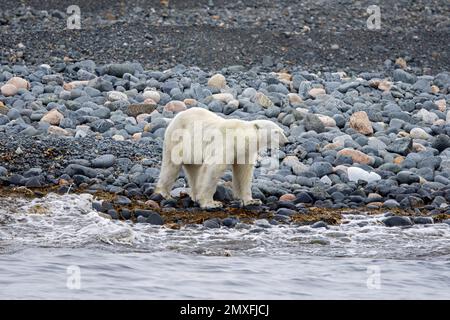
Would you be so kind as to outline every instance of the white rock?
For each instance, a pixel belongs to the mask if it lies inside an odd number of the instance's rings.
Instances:
[[[356,167],[349,167],[347,171],[348,177],[350,181],[352,181],[356,182],[359,180],[370,182],[381,180],[381,176],[377,174],[374,172],[370,172],[370,173],[360,168]]]
[[[416,127],[411,130],[410,133],[411,138],[416,139],[422,139],[424,140],[429,139],[430,135],[424,130],[421,128]]]
[[[353,140],[351,136],[346,134],[336,137],[332,140],[334,144],[338,145],[339,146],[344,146],[345,142],[345,141],[349,140],[351,141]]]
[[[446,121],[449,125],[450,121],[450,110],[449,110],[446,117]]]
[[[422,108],[414,117],[418,118],[419,119],[428,124],[433,124],[437,119],[438,121],[438,116],[434,113]]]
[[[336,121],[331,117],[324,115],[318,115],[319,118],[326,128],[327,127],[335,127],[336,125]]]
[[[208,86],[220,89],[222,89],[226,87],[226,81],[225,77],[221,74],[214,74],[208,81]]]
[[[126,139],[121,135],[115,134],[117,135],[113,135],[112,138],[113,140],[118,141],[123,141]]]
[[[320,180],[324,183],[328,185],[331,185],[332,183],[331,179],[327,176],[325,176],[327,175],[323,176]]]
[[[111,91],[107,93],[107,97],[108,101],[112,101],[110,102],[116,101],[127,100],[128,98],[126,94],[118,91]]]
[[[217,94],[213,94],[212,97],[216,100],[222,101],[226,103],[230,102],[231,101],[235,99],[231,93],[219,93]]]
[[[155,103],[159,103],[160,99],[160,95],[159,92],[152,90],[147,90],[149,91],[144,91],[142,95],[144,99],[152,99]]]

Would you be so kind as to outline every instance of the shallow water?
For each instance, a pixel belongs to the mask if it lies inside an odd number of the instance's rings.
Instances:
[[[423,299],[432,298],[439,299],[450,298],[450,226],[444,224],[418,225],[408,228],[387,228],[380,222],[383,217],[363,214],[346,215],[343,224],[326,229],[313,229],[308,226],[274,226],[266,228],[255,225],[240,225],[234,229],[225,228],[206,230],[199,226],[187,226],[178,231],[149,225],[104,219],[91,209],[92,195],[51,195],[35,200],[0,198],[0,298],[100,298],[104,299],[205,298],[297,299],[346,298],[364,299],[377,298]]]

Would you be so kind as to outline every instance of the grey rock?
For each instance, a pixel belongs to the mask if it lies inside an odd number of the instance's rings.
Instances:
[[[383,220],[383,222],[386,226],[390,227],[394,227],[399,226],[397,227],[404,226],[408,226],[412,225],[412,222],[409,217],[396,216],[392,216]]]

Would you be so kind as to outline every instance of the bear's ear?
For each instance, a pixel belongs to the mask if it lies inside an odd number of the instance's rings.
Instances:
[[[261,128],[261,126],[256,123],[254,123],[254,126],[256,130],[262,129]]]

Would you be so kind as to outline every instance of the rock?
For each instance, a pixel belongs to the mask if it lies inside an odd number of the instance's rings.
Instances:
[[[390,200],[386,200],[383,204],[383,207],[391,209],[395,208],[399,208],[400,206],[400,205],[397,201],[393,199],[388,199]]]
[[[230,228],[231,228],[235,227],[239,220],[235,218],[231,217],[227,217],[222,220],[222,224],[227,227]]]
[[[88,80],[83,80],[81,81],[73,81],[69,83],[64,83],[63,86],[64,89],[70,91],[74,89],[79,87],[86,86],[90,83],[89,82]]]
[[[45,114],[40,120],[51,124],[52,125],[59,125],[62,119],[64,119],[64,116],[56,109],[52,109],[52,110]]]
[[[234,96],[232,94],[228,93],[217,93],[219,94],[214,94],[212,95],[213,99],[221,101],[225,103],[227,103],[233,100],[234,100]]]
[[[290,216],[291,216],[297,213],[297,211],[291,209],[285,208],[279,208],[276,212],[277,215]]]
[[[104,70],[106,74],[112,75],[118,77],[122,77],[126,73],[132,74],[132,75],[137,71],[142,68],[138,64],[134,63],[119,63],[117,64],[111,64],[107,66]]]
[[[431,137],[430,136],[426,131],[420,128],[417,127],[410,130],[410,137],[414,139],[421,139],[426,140]]]
[[[319,178],[332,173],[333,172],[333,168],[331,164],[327,162],[314,162],[310,167],[311,169]]]
[[[421,120],[425,123],[429,124],[433,124],[435,121],[439,119],[438,116],[436,116],[438,115],[423,108],[416,113],[415,117]]]
[[[114,203],[118,205],[128,205],[132,203],[130,199],[127,197],[118,195],[114,200]]]
[[[420,181],[420,177],[416,174],[412,172],[408,171],[401,171],[397,173],[396,178],[400,185],[401,184],[406,184],[419,183]]]
[[[114,155],[110,154],[105,154],[107,155],[102,155],[92,160],[91,163],[94,168],[108,168],[114,165],[116,160],[116,158]]]
[[[308,204],[309,203],[313,203],[314,201],[312,197],[306,192],[301,192],[296,195],[295,203],[304,203]]]
[[[321,133],[325,131],[325,127],[324,125],[318,116],[314,114],[308,113],[307,115],[306,113],[304,120],[303,119],[304,126],[306,131],[314,131],[318,133]]]
[[[440,152],[444,151],[445,149],[450,147],[450,137],[447,135],[443,134],[439,134],[439,135],[435,137],[432,143],[432,147],[436,149]]]
[[[416,82],[417,78],[416,76],[409,73],[401,69],[395,69],[393,73],[393,80],[397,82],[402,82],[412,84]]]
[[[295,105],[299,104],[303,102],[302,98],[297,94],[295,93],[289,93],[288,95],[288,99],[290,103],[290,104]]]
[[[1,94],[5,96],[6,97],[13,96],[17,94],[18,90],[14,85],[10,84],[4,84],[0,89]]]
[[[162,218],[158,213],[154,212],[153,212],[147,217],[146,222],[153,225],[163,225],[164,223],[163,219]]]
[[[370,173],[360,168],[356,167],[349,167],[347,170],[347,174],[350,181],[358,182],[356,181],[361,180],[368,182],[369,183],[376,181],[381,180],[381,176],[374,172],[370,172]]]
[[[326,127],[336,127],[336,121],[331,117],[323,115],[318,115],[318,116],[320,120],[324,125]]]
[[[226,88],[226,84],[227,85],[225,77],[221,74],[214,74],[208,81],[208,86],[215,88],[222,89]]]
[[[164,111],[168,111],[176,113],[179,112],[183,111],[187,109],[186,105],[181,101],[173,100],[175,101],[171,101],[165,105],[164,110]]]
[[[316,98],[318,96],[326,94],[326,93],[325,89],[321,88],[313,88],[309,90],[308,93],[310,96]]]
[[[434,222],[433,218],[431,217],[414,217],[413,220],[415,224],[433,224]]]
[[[152,209],[159,210],[160,208],[159,204],[156,201],[152,200],[147,200],[145,203],[146,206]]]
[[[155,103],[159,103],[161,98],[159,92],[151,90],[147,90],[149,91],[144,91],[142,95],[144,99],[150,99],[154,101]]]
[[[112,102],[117,101],[128,100],[128,98],[126,94],[118,91],[111,91],[107,93],[107,99]]]
[[[151,114],[156,108],[156,104],[149,104],[143,103],[141,104],[130,104],[127,108],[127,112],[126,110],[127,115],[131,116],[136,117],[141,114]]]
[[[220,222],[217,218],[214,218],[206,220],[203,222],[203,226],[206,228],[220,228]]]
[[[386,80],[383,80],[379,82],[377,88],[378,86],[378,89],[386,92],[390,90],[392,86],[392,83],[390,81]]]
[[[403,226],[408,226],[412,225],[412,223],[409,217],[393,216],[392,216],[383,220],[383,222],[386,226],[390,227]]]
[[[48,134],[52,134],[60,136],[71,136],[72,134],[68,131],[62,128],[55,126],[52,125],[48,127],[47,132]]]
[[[294,201],[296,199],[295,195],[291,194],[286,194],[282,195],[279,199],[281,201]]]
[[[436,100],[435,103],[438,107],[439,111],[444,112],[446,111],[446,100],[444,99],[439,99],[441,100]]]
[[[9,111],[9,108],[4,105],[2,101],[0,101],[0,115],[7,115]]]
[[[367,113],[364,111],[360,111],[353,113],[351,117],[350,118],[349,124],[351,128],[362,134],[367,135],[373,134],[373,130],[371,122],[368,117]]]
[[[387,146],[386,150],[390,152],[396,153],[405,156],[412,151],[413,143],[412,139],[408,137],[404,137],[406,138],[400,138],[396,139],[391,143]]]
[[[323,221],[318,221],[314,223],[311,226],[311,228],[327,228],[328,230],[328,226],[327,223],[326,223]]]
[[[0,177],[6,176],[6,175],[8,171],[5,167],[1,166],[0,167]]]
[[[24,89],[29,90],[30,88],[30,83],[26,80],[19,77],[13,77],[7,81],[6,84],[12,85],[18,89]]]
[[[274,106],[274,104],[271,99],[264,94],[260,92],[257,92],[254,97],[254,101],[258,104],[264,108],[269,108]]]
[[[353,162],[359,163],[362,164],[371,164],[375,161],[372,157],[367,155],[360,151],[349,148],[344,148],[337,153],[338,156],[344,156],[351,157]]]
[[[96,170],[82,165],[76,164],[71,164],[63,171],[67,174],[72,177],[75,175],[82,175],[90,178],[94,178],[98,175]]]

